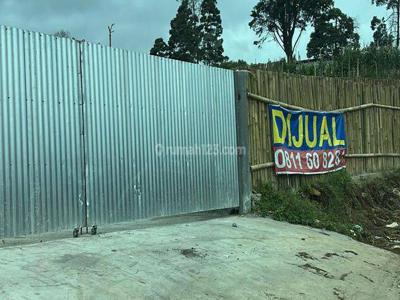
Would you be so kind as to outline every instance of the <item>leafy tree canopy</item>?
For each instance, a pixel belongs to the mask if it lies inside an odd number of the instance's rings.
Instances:
[[[389,47],[393,45],[394,38],[392,34],[388,31],[385,18],[381,19],[377,18],[379,17],[374,16],[371,22],[371,28],[373,31],[373,41],[370,46],[377,47]]]
[[[177,15],[171,22],[170,37],[168,42],[169,52],[169,56],[170,58],[188,62],[197,63],[199,59],[199,48],[201,40],[200,29],[198,25],[198,18],[192,11],[189,6],[189,0],[183,0],[178,9]]]
[[[386,6],[387,11],[388,10],[392,10],[393,12],[387,19],[390,23],[391,31],[395,33],[396,37],[395,39],[397,48],[399,48],[400,46],[400,0],[371,0],[372,4],[374,4],[377,6]]]
[[[259,0],[258,4],[253,8],[251,15],[252,19],[249,25],[255,32],[260,39],[254,42],[258,46],[262,45],[266,40],[271,39],[277,43],[282,48],[286,55],[288,61],[293,61],[294,51],[302,34],[305,30],[307,25],[314,22],[315,19],[326,12],[333,7],[334,1],[330,0]]]
[[[53,34],[55,37],[64,38],[72,38],[71,34],[70,33],[70,32],[64,30],[60,30],[58,31]]]
[[[189,0],[189,7],[191,8],[192,12],[198,16],[199,16],[200,12],[201,2],[201,0]],[[185,0],[176,0],[179,2],[183,2]]]
[[[374,4],[378,6],[386,6],[388,10],[389,9],[392,9],[397,8],[398,4],[399,4],[399,0],[372,0],[372,4]]]
[[[157,38],[154,43],[154,45],[152,49],[150,51],[150,55],[158,56],[163,57],[168,57],[169,55],[169,50],[168,45],[164,42],[163,38]]]
[[[355,31],[355,27],[353,19],[345,14],[339,8],[332,8],[326,13],[319,16],[314,23],[314,31],[311,35],[307,48],[307,56],[317,58],[330,58],[338,55],[343,52],[343,48],[351,48],[355,49],[359,48],[359,36]]]
[[[171,22],[170,36],[167,44],[162,38],[156,39],[150,53],[152,55],[160,56],[193,63],[203,63],[207,65],[219,66],[228,59],[224,54],[223,41],[222,36],[223,30],[220,12],[217,6],[217,0],[181,0],[177,0],[181,3],[178,9],[176,16]]]
[[[228,58],[224,56],[224,52],[222,35],[223,31],[219,8],[218,10],[217,5],[217,0],[204,0],[201,5],[201,13],[200,24],[202,41],[201,42],[201,59],[204,64],[217,66],[224,62]]]

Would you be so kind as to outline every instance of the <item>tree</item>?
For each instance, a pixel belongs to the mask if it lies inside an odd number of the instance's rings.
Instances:
[[[392,32],[394,32],[396,37],[395,42],[396,40],[396,47],[399,48],[400,46],[400,0],[372,0],[372,4],[374,4],[377,6],[386,6],[387,11],[388,10],[392,10],[392,14],[386,19],[391,22],[391,28]]]
[[[371,28],[373,31],[373,41],[371,44],[371,46],[379,48],[380,47],[391,47],[393,44],[394,38],[392,34],[388,32],[385,18],[379,19],[378,17],[374,16],[371,22]]]
[[[61,38],[72,38],[71,34],[70,33],[70,32],[64,30],[60,30],[56,32],[53,35],[53,36]]]
[[[193,13],[197,15],[198,17],[200,13],[201,1],[201,0],[189,0],[189,6]],[[176,0],[179,2],[185,1],[183,0]]]
[[[251,15],[252,19],[249,25],[255,32],[260,40],[254,41],[255,45],[261,46],[264,42],[270,38],[278,44],[282,48],[286,55],[288,61],[294,60],[294,52],[302,34],[305,30],[307,25],[313,22],[316,18],[324,13],[333,6],[333,0],[259,0],[258,4],[253,9]]]
[[[355,27],[353,19],[345,14],[339,8],[331,8],[328,12],[319,16],[314,23],[314,32],[311,34],[310,41],[307,46],[307,56],[317,58],[331,58],[342,53],[344,48],[359,49],[359,40],[360,36],[355,32]]]
[[[222,35],[223,31],[221,18],[219,9],[217,7],[217,0],[203,0],[199,8],[200,0],[177,0],[181,3],[175,17],[171,22],[170,36],[167,44],[162,38],[156,39],[150,53],[152,55],[160,56],[193,63],[203,63],[207,65],[217,66],[229,59],[224,54],[223,42]]]
[[[168,45],[164,42],[163,38],[157,38],[154,43],[154,45],[152,49],[150,51],[150,55],[158,56],[163,57],[169,57],[169,50]]]
[[[203,0],[201,7],[201,16],[200,23],[201,35],[202,39],[200,47],[200,59],[204,64],[208,65],[217,66],[228,59],[223,54],[224,52],[222,35],[223,31],[219,8],[218,10],[217,5],[217,0]]]
[[[200,29],[198,25],[198,18],[192,11],[189,6],[189,0],[182,0],[182,2],[178,9],[177,15],[171,22],[170,36],[168,44],[170,54],[169,55],[170,58],[188,62],[197,63],[199,59],[199,49],[201,38]]]

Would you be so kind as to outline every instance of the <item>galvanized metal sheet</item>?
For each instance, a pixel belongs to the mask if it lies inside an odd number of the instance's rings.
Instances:
[[[60,39],[47,35],[1,26],[0,31],[0,198],[0,237],[6,237],[71,228],[82,222],[81,179],[81,167],[79,117],[79,104],[77,58],[78,58],[77,43],[68,39]]]
[[[103,224],[157,216],[163,216],[238,206],[236,146],[234,102],[233,72],[175,61],[97,45],[1,26],[0,33],[0,238],[67,229],[83,224],[85,213],[85,193],[87,197],[89,223]]]
[[[108,47],[86,43],[84,47],[84,97],[86,104],[85,118],[87,122],[87,150],[89,219],[90,223],[103,224],[142,218],[172,215],[238,206],[236,139],[233,72],[225,70],[175,61]]]

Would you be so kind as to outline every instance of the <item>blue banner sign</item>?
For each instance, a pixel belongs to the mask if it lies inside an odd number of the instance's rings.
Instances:
[[[345,121],[343,113],[318,112],[310,111],[297,111],[289,110],[277,105],[269,105],[269,110],[271,121],[273,136],[273,145],[275,168],[276,174],[319,174],[336,171],[346,167],[347,141],[346,143]]]

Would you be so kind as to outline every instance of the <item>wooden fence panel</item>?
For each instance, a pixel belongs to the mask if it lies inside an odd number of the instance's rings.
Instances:
[[[303,107],[314,110],[328,111],[356,106],[371,103],[400,107],[400,81],[390,80],[350,79],[316,77],[264,71],[259,70],[250,74],[248,84],[249,92],[260,96],[289,104]],[[349,154],[400,154],[400,110],[393,110],[385,108],[369,107],[365,109],[345,112]],[[268,165],[268,167],[261,167],[252,171],[253,187],[257,188],[268,182],[274,182],[281,186],[287,186],[296,187],[300,184],[317,178],[322,175],[308,176],[291,175],[283,176],[276,176],[270,163],[273,162],[273,158],[270,121],[267,109],[267,105],[263,102],[249,98],[250,159],[252,166]],[[400,157],[379,157],[348,157],[347,162],[347,169],[353,175],[373,173],[400,167]]]

